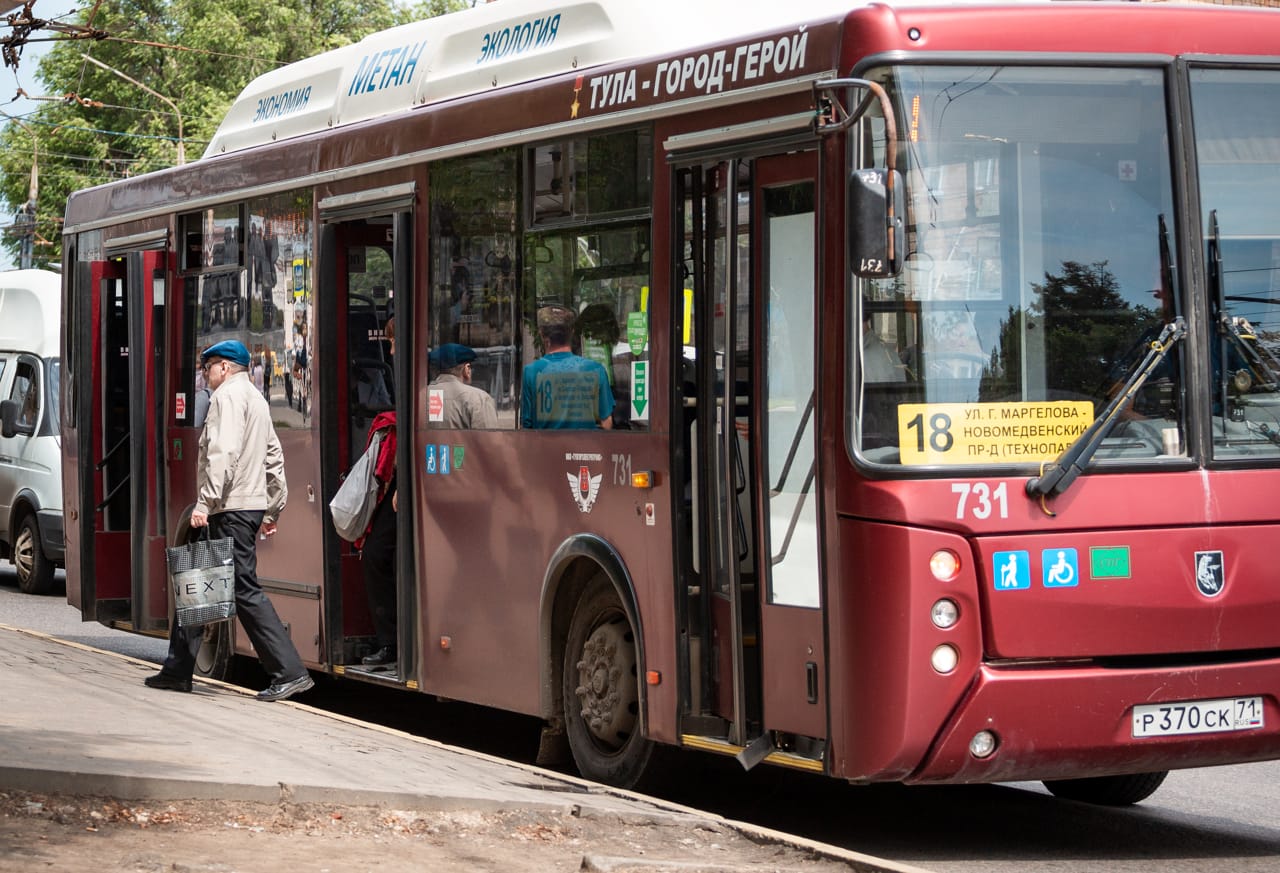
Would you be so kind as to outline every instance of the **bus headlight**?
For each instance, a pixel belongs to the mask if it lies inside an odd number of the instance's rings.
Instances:
[[[940,674],[948,674],[954,671],[958,663],[958,650],[947,643],[936,647],[933,651],[931,657],[931,664],[934,670]]]
[[[956,578],[960,570],[960,558],[956,553],[948,549],[940,549],[932,554],[929,564],[931,572],[935,579],[942,582],[948,582]]]
[[[931,609],[931,618],[934,625],[940,629],[948,629],[954,626],[958,621],[959,611],[957,604],[952,600],[944,598],[934,603]]]

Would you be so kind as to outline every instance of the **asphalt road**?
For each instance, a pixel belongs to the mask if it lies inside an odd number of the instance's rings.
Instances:
[[[1152,798],[1132,808],[1106,809],[1054,799],[1037,785],[910,787],[895,785],[854,786],[764,766],[746,775],[731,761],[695,754],[681,754],[679,782],[660,792],[671,800],[856,850],[946,873],[1192,873],[1256,873],[1280,871],[1280,762],[1174,772]],[[305,702],[452,743],[531,762],[537,748],[537,720],[349,682],[320,681]],[[19,593],[9,564],[0,564],[0,623],[29,628],[157,663],[164,658],[166,642],[83,623],[61,594],[35,598]]]

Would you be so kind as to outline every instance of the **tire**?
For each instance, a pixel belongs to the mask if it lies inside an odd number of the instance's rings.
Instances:
[[[1104,806],[1126,806],[1135,804],[1151,796],[1159,787],[1168,775],[1168,770],[1159,772],[1063,780],[1045,781],[1044,785],[1056,797]]]
[[[12,560],[17,572],[19,587],[25,593],[35,595],[48,594],[53,587],[54,565],[44,554],[36,515],[28,514],[23,519],[19,526],[14,542]]]
[[[197,676],[229,682],[236,683],[244,671],[235,653],[233,634],[234,620],[228,620],[210,623],[203,626],[203,641],[197,655],[194,672]]]
[[[654,753],[654,744],[642,736],[639,729],[639,669],[634,631],[609,581],[598,576],[586,589],[573,614],[566,642],[562,679],[566,732],[574,761],[584,778],[623,788],[635,788],[645,775]]]

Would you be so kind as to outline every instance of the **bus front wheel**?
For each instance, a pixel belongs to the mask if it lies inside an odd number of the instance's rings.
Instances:
[[[1159,787],[1168,775],[1168,771],[1063,780],[1045,781],[1044,785],[1055,797],[1106,806],[1125,806],[1135,804],[1151,796]]]
[[[639,681],[635,632],[610,583],[599,577],[589,585],[574,610],[567,638],[562,676],[566,731],[574,760],[583,777],[623,788],[633,788],[641,781],[653,755],[653,743],[641,736],[639,725]]]

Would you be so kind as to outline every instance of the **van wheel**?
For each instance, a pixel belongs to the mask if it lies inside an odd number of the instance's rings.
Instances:
[[[1135,804],[1151,796],[1160,786],[1168,775],[1168,770],[1158,772],[1063,780],[1045,781],[1045,786],[1055,797],[1106,806],[1125,806]]]
[[[54,572],[54,564],[45,555],[42,548],[37,519],[34,515],[28,514],[21,522],[15,539],[12,560],[16,568],[20,590],[28,594],[41,595],[48,593],[52,587]]]
[[[573,614],[566,643],[562,680],[566,730],[574,761],[585,778],[624,788],[634,788],[642,779],[653,755],[654,744],[642,736],[639,729],[639,682],[635,633],[609,581],[598,576],[586,589]]]

